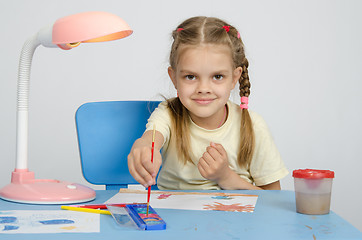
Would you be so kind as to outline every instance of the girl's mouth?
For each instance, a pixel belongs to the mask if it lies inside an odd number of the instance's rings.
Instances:
[[[213,101],[213,99],[194,99],[195,102],[202,105],[206,105],[212,103]]]

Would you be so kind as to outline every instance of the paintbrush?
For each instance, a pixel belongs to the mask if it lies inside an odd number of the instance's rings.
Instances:
[[[155,136],[155,124],[153,127],[152,141],[151,154],[151,162],[153,163],[154,150]],[[151,193],[151,186],[149,186],[148,189],[147,205],[147,216],[148,218],[149,210],[150,195]]]

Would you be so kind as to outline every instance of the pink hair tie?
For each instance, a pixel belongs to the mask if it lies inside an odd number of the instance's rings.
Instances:
[[[225,29],[227,33],[230,31],[230,26],[223,26],[223,29]]]
[[[241,101],[240,108],[243,109],[248,109],[248,97],[243,96],[242,98],[241,96]]]
[[[239,31],[237,34],[237,38],[240,39],[241,37]]]
[[[185,30],[182,28],[178,28],[177,31],[178,32],[183,31],[181,30]]]

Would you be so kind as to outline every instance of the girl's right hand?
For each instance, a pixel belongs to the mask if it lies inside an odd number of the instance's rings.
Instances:
[[[132,147],[130,154],[128,156],[128,164],[129,170],[134,179],[142,185],[147,188],[149,186],[156,184],[156,177],[162,163],[162,158],[160,152],[160,148],[162,147],[163,139],[162,134],[156,131],[154,151],[153,163],[151,162],[152,148],[152,131],[146,131],[141,138],[136,140]]]

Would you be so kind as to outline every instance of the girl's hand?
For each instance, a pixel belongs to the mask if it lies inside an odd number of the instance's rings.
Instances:
[[[274,182],[263,186],[257,187],[243,179],[235,172],[230,168],[226,151],[221,144],[211,143],[209,147],[207,147],[206,151],[200,159],[198,164],[198,168],[201,175],[205,178],[214,181],[223,189],[233,190],[240,189],[246,189],[259,190],[263,189],[276,190],[281,190],[279,181]]]
[[[218,182],[226,179],[232,170],[229,167],[228,157],[226,152],[222,145],[214,143],[210,143],[202,157],[200,159],[198,164],[198,168],[200,173],[204,178]]]
[[[153,164],[151,160],[152,136],[152,131],[147,131],[141,138],[136,140],[134,144],[128,157],[128,164],[129,170],[131,174],[137,182],[146,187],[156,184],[156,177],[162,163],[162,158],[160,152],[160,144],[156,143],[163,143],[163,137],[160,133],[156,131],[156,137],[154,151]]]

